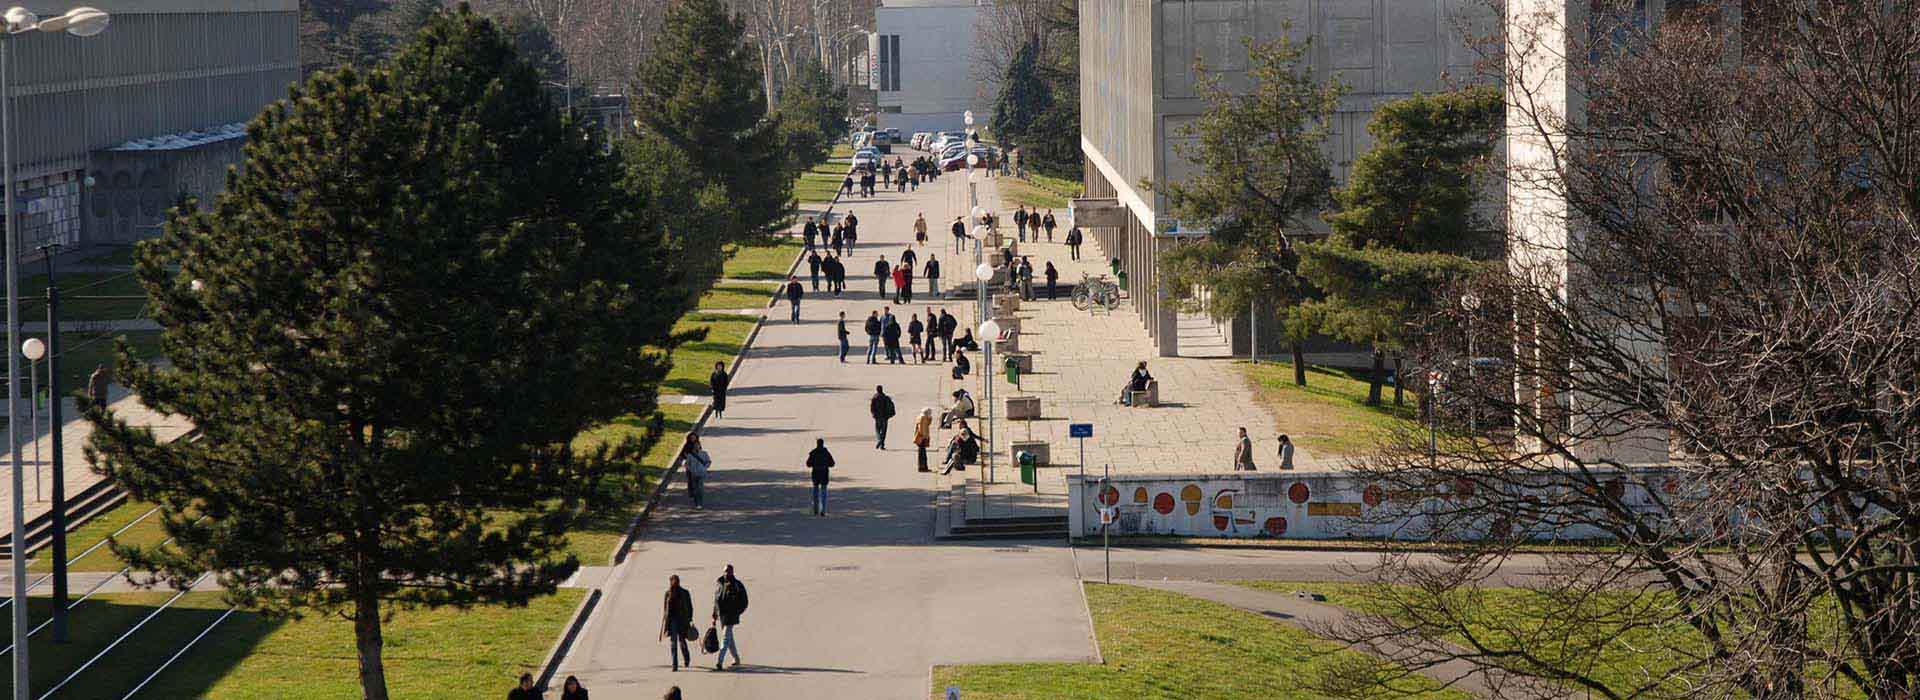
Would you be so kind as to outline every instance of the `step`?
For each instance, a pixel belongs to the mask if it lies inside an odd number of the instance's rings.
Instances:
[[[111,482],[103,480],[67,498],[66,531],[72,533],[92,518],[108,511],[124,502],[127,497],[126,493]],[[53,535],[51,513],[44,512],[26,522],[25,529],[26,552],[30,554],[50,543]],[[0,534],[0,560],[11,558],[13,550],[12,533]]]

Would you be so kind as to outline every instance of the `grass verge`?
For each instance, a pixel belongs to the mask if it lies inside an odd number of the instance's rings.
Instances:
[[[1224,605],[1167,592],[1129,586],[1086,583],[1087,602],[1106,663],[1102,665],[1061,663],[1001,664],[935,667],[930,697],[940,698],[947,686],[957,686],[968,700],[1111,700],[1207,698],[1211,700],[1303,700],[1320,697],[1304,681],[1335,665],[1366,662],[1365,657],[1301,630]],[[1462,692],[1438,690],[1432,682],[1412,678],[1407,697],[1466,698]]]
[[[697,308],[703,310],[758,309],[764,308],[775,293],[776,285],[771,283],[722,283],[708,289],[697,301]]]
[[[585,566],[600,566],[610,564],[615,550],[625,538],[628,526],[644,505],[644,496],[618,508],[608,509],[595,513],[590,520],[568,534],[568,550]],[[686,404],[667,404],[660,406],[664,429],[660,439],[642,459],[639,484],[636,493],[649,493],[675,456],[682,440],[698,418],[705,406]],[[604,442],[615,442],[630,437],[637,439],[645,433],[647,420],[634,416],[623,417],[582,434],[574,443],[576,450],[589,449]]]
[[[767,245],[729,246],[726,251],[727,260],[723,263],[721,277],[729,279],[752,280],[784,280],[802,247],[799,242],[781,241]]]
[[[90,520],[68,535],[68,551],[70,558],[131,523],[139,521],[115,539],[122,544],[146,546],[158,543],[166,539],[159,513],[148,515],[154,504],[129,500]],[[72,561],[69,571],[84,572],[115,572],[125,565],[107,546]],[[35,558],[29,564],[29,571],[43,572],[52,570],[51,549],[43,548],[35,552]]]
[[[1080,196],[1084,189],[1081,183],[1039,174],[1029,174],[1028,179],[1010,178],[1001,178],[999,182],[1000,194],[1005,202],[1034,207],[1055,209],[1056,218],[1064,219],[1070,199]]]
[[[672,360],[674,365],[662,386],[662,395],[686,394],[703,395],[708,393],[707,379],[716,362],[729,363],[740,351],[748,334],[756,321],[755,317],[738,314],[696,312],[683,317],[675,326],[675,332],[704,327],[708,329],[708,335],[704,340],[683,345],[673,353]]]
[[[464,610],[406,610],[397,612],[383,627],[388,685],[393,697],[445,700],[498,696],[520,672],[534,671],[586,591],[562,590],[518,608],[482,606]],[[162,698],[314,700],[360,696],[351,623],[334,616],[314,614],[298,620],[276,620],[251,612],[237,612],[196,645],[191,652],[140,692],[142,697]],[[59,693],[62,698],[121,698],[189,639],[200,632],[227,608],[218,593],[191,593],[157,617]],[[103,594],[73,610],[72,643],[55,646],[43,635],[30,644],[34,686],[39,693],[67,675],[170,597],[168,592]],[[48,614],[46,599],[35,599],[37,620]]]
[[[63,273],[58,275],[59,287],[62,294],[60,316],[61,320],[116,320],[140,318],[147,303],[146,292],[132,272],[114,272]],[[45,320],[46,275],[34,275],[25,279],[20,288],[20,296],[33,299],[21,305],[22,318],[32,320]],[[122,297],[110,299],[88,297]]]
[[[1399,424],[1416,419],[1416,408],[1411,400],[1404,406],[1392,406],[1389,386],[1381,406],[1366,406],[1368,382],[1364,377],[1333,368],[1312,367],[1308,369],[1307,387],[1294,385],[1292,365],[1287,362],[1263,362],[1257,365],[1237,360],[1234,364],[1256,393],[1256,400],[1274,412],[1278,432],[1289,435],[1296,444],[1321,456],[1352,455],[1364,453],[1376,446],[1380,437]]]

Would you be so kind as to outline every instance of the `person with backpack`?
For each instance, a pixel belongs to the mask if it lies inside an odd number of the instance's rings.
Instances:
[[[712,463],[712,459],[702,446],[697,432],[690,432],[686,439],[686,447],[683,459],[687,492],[695,510],[704,510],[704,484]]]
[[[811,494],[811,503],[814,516],[825,516],[827,512],[827,493],[831,467],[835,466],[835,461],[829,450],[825,447],[823,438],[816,438],[816,447],[811,450],[806,460],[806,465],[810,471],[812,489]]]
[[[748,596],[746,586],[735,577],[733,565],[728,564],[723,574],[717,579],[713,607],[712,628],[719,628],[720,645],[717,650],[715,670],[721,670],[729,650],[734,655],[732,667],[737,668],[741,662],[734,630],[748,606]]]
[[[662,626],[660,637],[668,642],[673,670],[678,672],[682,657],[691,669],[691,655],[687,643],[689,637],[693,636],[691,632],[693,607],[690,593],[682,586],[678,575],[669,575],[669,587],[664,595]]]
[[[876,393],[870,400],[870,413],[875,421],[875,427],[877,436],[876,449],[884,450],[890,420],[896,413],[895,405],[891,397],[885,394],[883,386],[876,386]]]

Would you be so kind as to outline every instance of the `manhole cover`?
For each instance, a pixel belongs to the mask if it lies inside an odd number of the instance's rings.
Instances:
[[[838,566],[832,566],[824,567],[823,571],[832,572],[836,572],[855,571],[861,568],[857,565],[840,565]]]

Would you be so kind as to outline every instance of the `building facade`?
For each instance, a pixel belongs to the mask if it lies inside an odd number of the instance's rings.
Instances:
[[[245,123],[298,79],[298,0],[91,0],[87,3],[113,15],[108,30],[85,39],[60,33],[27,32],[6,38],[11,100],[15,204],[13,215],[23,255],[34,256],[38,246],[127,243],[153,235],[166,210],[182,193],[208,198],[222,189],[227,166],[239,163]],[[45,17],[61,12],[74,3],[30,2],[25,6]]]
[[[876,92],[879,127],[900,129],[904,133],[963,128],[963,113],[971,109],[984,118],[990,106],[991,85],[972,73],[976,23],[982,9],[979,0],[884,0],[875,10],[875,30],[869,37],[869,87]]]
[[[1349,163],[1372,147],[1366,125],[1378,105],[1417,93],[1439,91],[1472,77],[1478,57],[1471,38],[1491,34],[1500,19],[1477,0],[1080,0],[1082,140],[1090,223],[1081,223],[1126,270],[1136,309],[1163,357],[1179,354],[1177,315],[1154,267],[1159,253],[1202,231],[1190,223],[1184,226],[1165,213],[1164,197],[1143,187],[1142,182],[1179,181],[1194,167],[1175,151],[1184,127],[1206,110],[1198,89],[1197,64],[1203,64],[1230,89],[1249,87],[1249,60],[1243,41],[1269,42],[1283,37],[1309,45],[1309,61],[1316,74],[1341,81],[1349,90],[1338,106],[1325,149],[1341,180]],[[1229,337],[1245,339],[1245,318],[1228,329]],[[1242,339],[1234,344],[1243,353],[1247,345]],[[1113,215],[1091,211],[1111,208]]]

